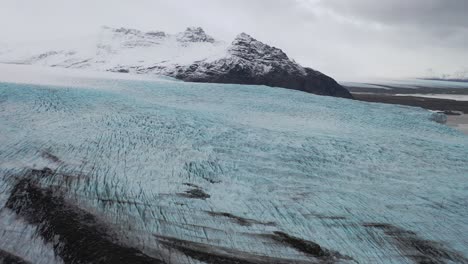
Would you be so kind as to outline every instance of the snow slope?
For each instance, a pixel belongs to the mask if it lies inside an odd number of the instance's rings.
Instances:
[[[9,254],[37,263],[70,263],[70,257],[83,258],[107,253],[127,257],[132,254],[135,263],[467,263],[468,202],[468,137],[450,128],[431,121],[433,113],[417,108],[368,103],[329,97],[322,97],[292,90],[254,86],[187,83],[167,80],[122,80],[78,77],[71,84],[51,85],[42,79],[42,85],[18,84],[27,73],[23,72],[16,81],[0,82],[0,208],[0,251],[0,257]],[[70,239],[75,232],[81,232],[84,240]],[[97,246],[87,247],[82,245],[92,238]]]
[[[201,28],[189,28],[184,32],[173,35],[158,31],[143,32],[138,30],[122,28],[116,29],[103,26],[98,34],[74,40],[53,41],[41,44],[27,45],[14,49],[0,57],[0,61],[4,63],[31,64],[69,68],[79,68],[99,70],[110,70],[123,66],[128,68],[139,67],[143,68],[153,66],[157,64],[169,67],[180,64],[188,64],[198,60],[208,60],[213,57],[220,57],[226,54],[227,44],[216,40],[205,34]]]

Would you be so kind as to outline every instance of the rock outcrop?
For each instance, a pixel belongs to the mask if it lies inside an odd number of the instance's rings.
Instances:
[[[352,98],[351,94],[334,80],[330,77],[312,69],[303,67],[292,60],[281,50],[270,46],[256,40],[248,34],[242,33],[236,37],[229,48],[226,57],[210,62],[202,61],[194,63],[190,65],[177,67],[175,71],[169,74],[176,78],[186,81],[197,82],[222,83],[247,84],[264,85],[276,87],[282,87],[316,94],[348,98]]]

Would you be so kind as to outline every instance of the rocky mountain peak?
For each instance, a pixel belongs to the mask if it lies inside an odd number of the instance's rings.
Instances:
[[[259,59],[263,60],[288,61],[289,59],[287,55],[280,49],[267,45],[257,40],[251,36],[245,33],[241,33],[235,38],[230,47],[229,52],[233,55],[249,60]]]
[[[143,33],[139,30],[127,28],[122,27],[120,28],[113,28],[105,27],[104,29],[110,30],[115,33],[126,35],[139,35]]]
[[[162,38],[169,36],[164,32],[162,31],[148,31],[150,32],[146,32],[145,35],[150,36]]]
[[[121,27],[119,28],[113,28],[106,26],[102,26],[101,29],[101,33],[114,35],[115,36],[119,36],[127,38],[159,38],[159,39],[167,37],[169,35],[162,31],[150,31],[146,32],[135,29]]]
[[[206,34],[204,30],[200,27],[189,27],[183,32],[178,34],[176,39],[182,42],[206,42],[213,43],[215,42],[214,38]]]
[[[246,42],[248,43],[249,42],[255,41],[257,40],[253,38],[253,37],[246,33],[242,32],[243,33],[238,34],[235,38],[233,42],[233,46],[235,43]]]

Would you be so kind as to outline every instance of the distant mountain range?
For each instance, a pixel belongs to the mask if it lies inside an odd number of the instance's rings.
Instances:
[[[463,82],[468,82],[468,70],[461,70],[451,74],[436,74],[432,69],[428,69],[428,74],[424,77],[423,77],[419,79],[432,80],[446,81]]]
[[[468,78],[461,79],[453,78],[441,78],[434,77],[430,78],[420,78],[426,80],[444,81],[463,82],[468,82]]]
[[[164,75],[191,82],[229,83],[263,85],[293,89],[321,95],[352,98],[350,93],[332,78],[313,69],[304,67],[292,60],[281,50],[263,43],[244,33],[240,34],[230,43],[217,40],[210,36],[200,27],[189,27],[183,32],[175,34],[170,34],[160,31],[143,32],[135,29],[102,27],[99,33],[90,37],[66,42],[56,42],[42,47],[35,45],[20,47],[0,47],[0,62],[6,63],[29,64],[69,68],[91,69],[95,70],[128,73]]]

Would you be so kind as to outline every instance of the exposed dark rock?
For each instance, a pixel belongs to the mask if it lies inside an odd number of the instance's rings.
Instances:
[[[442,113],[446,115],[449,115],[458,116],[463,114],[460,112],[449,110],[440,111],[442,112]]]
[[[311,213],[303,215],[311,218],[315,218],[327,220],[344,220],[348,218],[344,216],[338,216],[328,215],[317,213]]]
[[[127,205],[131,205],[135,206],[140,205],[150,205],[145,203],[134,201],[129,200],[113,199],[98,199],[101,203],[108,204],[112,204]]]
[[[66,188],[66,186],[69,186],[73,181],[80,180],[88,178],[88,176],[83,174],[71,174],[59,172],[48,167],[45,167],[41,169],[32,169],[29,174],[30,178],[35,180],[49,178],[53,178],[53,177],[61,179],[63,184],[62,188]],[[58,159],[57,163],[62,164],[62,160]]]
[[[316,94],[348,98],[352,98],[352,95],[332,78],[312,69],[303,67],[288,58],[288,56],[281,50],[258,41],[243,32],[233,42],[229,49],[227,57],[211,62],[202,61],[186,66],[181,66],[177,68],[175,72],[171,74],[176,78],[186,81],[197,82],[223,83],[262,85],[287,88]]]
[[[254,254],[231,249],[222,247],[218,247],[206,244],[200,243],[168,237],[156,236],[159,242],[169,248],[175,249],[187,256],[202,262],[212,264],[290,264],[323,263],[315,260],[314,262],[290,259],[277,258],[259,255]]]
[[[266,236],[280,243],[288,246],[298,251],[315,258],[320,260],[320,263],[333,263],[341,261],[355,262],[351,257],[343,255],[338,252],[326,249],[322,247],[318,244],[314,242],[310,241],[290,235],[283,232],[277,231],[272,234]]]
[[[149,256],[135,248],[118,243],[118,239],[114,238],[112,233],[106,224],[105,224],[94,215],[74,205],[66,200],[57,192],[53,189],[40,187],[33,179],[34,175],[27,176],[15,185],[5,207],[10,209],[23,218],[30,224],[37,226],[39,235],[47,242],[53,245],[55,253],[62,258],[65,263],[164,263],[163,261]]]
[[[289,245],[297,250],[307,254],[309,254],[315,257],[323,257],[328,256],[331,254],[329,252],[321,248],[319,244],[289,235],[283,232],[277,231],[272,236],[272,238],[278,241]]]
[[[224,217],[234,221],[236,223],[242,226],[250,226],[254,224],[265,225],[274,225],[274,223],[272,222],[267,222],[267,223],[259,221],[254,219],[250,219],[237,216],[234,215],[229,213],[223,212],[206,212],[210,215],[216,217]]]
[[[202,189],[194,188],[196,189],[192,189],[185,191],[185,193],[178,194],[181,196],[194,199],[200,199],[204,200],[210,198],[211,196],[203,191]]]
[[[183,183],[183,185],[184,185],[195,188],[199,188],[200,190],[201,187],[195,184],[189,183]]]
[[[26,261],[19,257],[15,255],[1,249],[0,250],[0,263],[5,264],[30,264],[30,262]]]
[[[468,263],[468,259],[464,258],[461,254],[447,248],[443,245],[439,243],[420,238],[415,232],[409,231],[393,225],[384,223],[366,223],[362,225],[369,228],[381,230],[401,251],[406,256],[411,259],[416,263],[421,264],[441,264],[450,262],[451,263]]]
[[[121,68],[123,69],[119,69],[115,72],[122,73],[129,73],[129,70],[127,69]]]
[[[43,151],[41,154],[42,157],[51,161],[51,162],[58,163],[62,163],[61,159],[55,155],[47,151]]]
[[[371,102],[377,102],[382,103],[404,105],[421,107],[424,108],[437,111],[437,110],[444,111],[446,110],[452,112],[456,111],[468,114],[468,104],[463,101],[458,101],[446,99],[434,98],[427,98],[412,96],[402,96],[390,94],[383,94],[379,93],[373,94],[359,94],[355,93],[353,97],[357,100]]]

